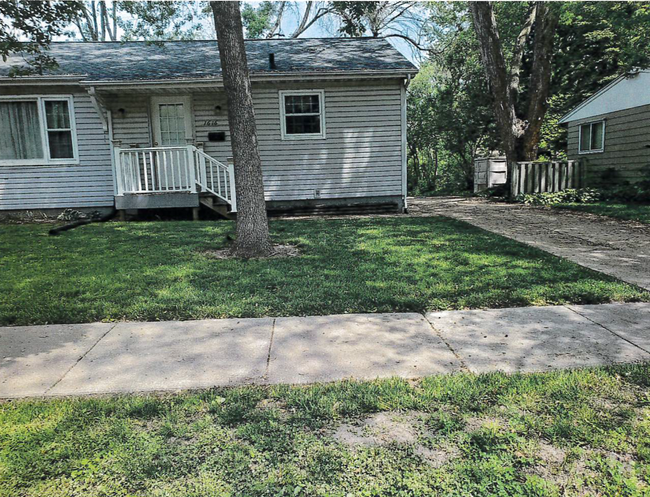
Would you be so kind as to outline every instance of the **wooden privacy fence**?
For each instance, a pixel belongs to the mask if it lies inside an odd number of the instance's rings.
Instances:
[[[511,185],[513,196],[529,193],[558,192],[566,189],[577,188],[582,188],[585,184],[584,164],[579,161],[570,160],[563,162],[521,162],[515,163]]]

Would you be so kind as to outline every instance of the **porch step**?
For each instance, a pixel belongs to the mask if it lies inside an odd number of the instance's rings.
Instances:
[[[214,197],[210,196],[201,196],[199,199],[200,204],[215,213],[226,219],[232,220],[236,219],[236,213],[230,212],[228,209],[228,205],[224,203],[216,203]]]

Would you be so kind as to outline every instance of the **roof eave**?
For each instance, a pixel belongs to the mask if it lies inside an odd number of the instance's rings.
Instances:
[[[417,73],[419,69],[413,68],[403,68],[405,69],[384,70],[342,71],[293,72],[272,72],[250,73],[251,81],[288,80],[327,79],[370,78],[381,78],[385,77],[396,78],[406,77]],[[157,86],[208,85],[222,82],[224,78],[220,77],[163,79],[147,80],[82,80],[81,84],[88,86],[94,86],[98,88],[107,87],[141,86],[148,85]]]
[[[0,76],[0,85],[30,84],[41,85],[47,84],[68,85],[78,85],[83,80],[84,76],[80,75],[70,76],[69,75],[63,76],[58,76],[28,75],[26,76],[16,76],[14,77]]]

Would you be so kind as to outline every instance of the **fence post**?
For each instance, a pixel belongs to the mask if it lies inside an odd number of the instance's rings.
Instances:
[[[518,163],[514,162],[515,163],[510,163],[506,162],[507,174],[512,170],[512,176],[510,179],[510,194],[513,199],[519,194],[518,188],[519,184],[519,174]]]

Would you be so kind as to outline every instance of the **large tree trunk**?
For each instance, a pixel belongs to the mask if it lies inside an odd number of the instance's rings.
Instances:
[[[498,32],[495,16],[490,2],[470,2],[470,9],[472,16],[474,28],[479,42],[482,64],[488,80],[493,97],[493,108],[502,143],[509,166],[508,177],[508,184],[511,177],[510,164],[517,160],[517,139],[523,135],[524,123],[517,118],[513,96],[517,94],[517,89],[511,88],[505,61]]]
[[[228,116],[235,171],[235,177],[237,201],[237,235],[233,250],[234,255],[245,258],[269,255],[272,250],[265,204],[261,162],[258,147],[250,79],[246,57],[239,3],[235,1],[211,2],[217,36],[223,77],[228,105]]]
[[[533,160],[537,159],[543,121],[548,108],[548,100],[552,71],[551,62],[553,54],[553,45],[559,17],[559,11],[555,6],[548,3],[540,2],[537,8],[538,12],[536,22],[533,46],[533,63],[531,71],[528,108],[526,115],[528,126],[522,140],[520,154],[523,160]]]
[[[496,22],[491,2],[469,2],[474,28],[478,39],[482,62],[493,96],[493,107],[508,165],[507,186],[509,191],[514,163],[520,160],[533,160],[537,158],[541,129],[547,108],[547,101],[550,84],[553,42],[558,21],[558,10],[544,2],[537,2],[531,6],[525,23],[516,41],[510,71],[507,70]],[[530,77],[528,107],[525,112],[517,112],[517,103],[520,90],[520,73],[524,49],[534,25],[535,34],[533,44],[533,65]],[[524,120],[517,116],[525,116]]]

